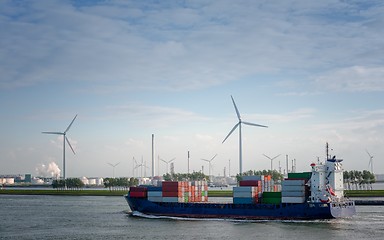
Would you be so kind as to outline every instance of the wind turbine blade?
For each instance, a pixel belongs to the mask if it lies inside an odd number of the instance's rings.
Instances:
[[[280,156],[282,154],[280,154],[276,156],[271,159],[272,160],[273,160]]]
[[[272,160],[270,157],[264,154],[262,155],[271,160]]]
[[[106,163],[109,165],[113,167],[114,167],[114,165],[110,163]]]
[[[64,135],[64,133],[60,132],[41,132],[44,134],[53,134],[60,135]]]
[[[212,157],[210,161],[212,161],[217,155],[216,153],[215,156],[213,158]]]
[[[76,115],[70,124],[67,128],[64,133],[66,133],[68,131],[75,120],[77,116],[77,113]]]
[[[160,158],[160,160],[166,163],[168,162],[166,161],[165,160]]]
[[[65,138],[73,153],[76,154],[74,150],[67,137],[65,135]]]
[[[240,122],[236,124],[225,138],[222,143],[224,143],[226,140],[238,126],[238,125],[242,123]]]
[[[268,126],[258,124],[247,122],[242,121],[243,124],[249,125],[253,126],[264,127],[268,128]]]
[[[121,163],[119,162],[115,164],[114,167],[115,167]]]
[[[177,158],[174,158],[170,160],[169,163],[175,160]]]
[[[204,159],[200,159],[207,162],[210,162],[210,160]]]
[[[241,117],[237,107],[235,103],[234,99],[231,94],[231,98],[236,112],[237,116],[239,120],[240,121],[241,121]]]

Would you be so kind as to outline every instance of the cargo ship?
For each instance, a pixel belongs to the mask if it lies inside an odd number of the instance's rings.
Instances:
[[[244,220],[307,220],[341,218],[351,217],[356,213],[354,201],[347,199],[344,195],[342,160],[329,156],[327,150],[327,157],[325,163],[311,163],[311,172],[295,173],[289,173],[287,178],[283,179],[280,184],[274,184],[270,176],[243,176],[237,187],[233,187],[233,197],[230,203],[216,203],[208,200],[208,187],[206,181],[180,181],[176,182],[168,181],[161,182],[161,186],[145,186],[131,187],[128,194],[124,196],[132,212],[137,212],[148,215],[174,217],[189,218],[239,219]]]

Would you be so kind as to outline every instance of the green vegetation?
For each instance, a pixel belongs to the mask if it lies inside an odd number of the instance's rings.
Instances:
[[[83,188],[84,187],[84,183],[78,178],[69,178],[67,179],[53,180],[52,185],[53,189],[62,190],[78,190]]]
[[[348,190],[344,191],[345,196],[350,197],[384,197],[384,190]]]
[[[200,172],[195,172],[191,173],[174,173],[170,174],[168,173],[163,175],[163,179],[166,181],[195,181],[208,180],[209,178],[208,176]]]
[[[125,190],[127,191],[130,186],[136,186],[139,184],[139,180],[136,178],[132,178],[134,177],[129,178],[123,177],[125,178],[105,178],[104,181],[104,185],[106,189],[107,187],[110,191],[114,191]]]
[[[248,171],[241,174],[242,175],[238,174],[237,173],[236,178],[238,182],[242,179],[242,176],[262,175],[271,175],[274,181],[283,180],[284,178],[283,174],[280,173],[276,170],[270,171],[272,170],[266,170],[258,171],[254,170],[250,170]]]
[[[374,174],[366,170],[362,171],[363,172],[354,170],[352,171],[344,171],[343,174],[344,182],[347,186],[347,190],[372,190],[372,184],[376,182]]]

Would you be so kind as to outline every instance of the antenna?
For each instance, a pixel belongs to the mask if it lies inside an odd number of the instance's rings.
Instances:
[[[272,158],[264,154],[262,155],[266,157],[266,158],[270,159],[271,163],[271,173],[273,170],[273,160],[280,156],[281,154],[278,155]],[[279,168],[280,166],[280,161],[279,163]]]
[[[107,163],[107,164],[113,167],[113,178],[115,178],[115,167],[121,163],[119,162],[115,164]]]
[[[49,134],[62,135],[63,137],[63,178],[65,181],[66,177],[66,169],[65,165],[66,161],[65,156],[65,148],[66,142],[67,142],[71,149],[74,155],[75,154],[76,154],[74,150],[67,137],[66,138],[66,134],[69,130],[73,123],[77,117],[77,113],[69,125],[64,132],[41,132],[44,134]]]
[[[241,125],[243,124],[252,126],[263,127],[268,127],[266,126],[253,123],[247,122],[242,121],[241,118],[239,111],[236,105],[233,97],[231,96],[232,101],[238,118],[238,123],[236,124],[225,138],[222,143],[224,143],[228,137],[232,134],[237,127],[239,128],[239,173],[241,176],[242,172],[242,138]]]

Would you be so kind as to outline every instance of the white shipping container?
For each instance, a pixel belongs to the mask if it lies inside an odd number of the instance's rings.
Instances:
[[[148,197],[162,197],[162,191],[148,191],[147,194]]]
[[[240,187],[233,187],[233,192],[255,192],[257,191],[257,187],[249,186],[242,186]]]
[[[289,192],[287,191],[299,192],[297,191],[305,192],[305,186],[292,186],[282,185],[282,192],[287,192],[285,191]]]
[[[149,195],[147,199],[152,202],[163,202],[163,197],[159,196],[161,197],[154,196],[150,197]]]
[[[282,192],[282,197],[305,197],[305,192],[303,191],[284,191],[286,192]]]
[[[182,197],[161,197],[163,198],[163,202],[184,202],[184,198]]]
[[[286,179],[282,181],[282,185],[285,186],[304,186],[306,181],[306,180],[297,179],[289,180]]]
[[[305,201],[305,197],[282,197],[282,203],[304,203]]]
[[[233,197],[236,198],[252,198],[254,195],[255,194],[251,192],[237,191],[238,192],[234,191],[233,193]]]

